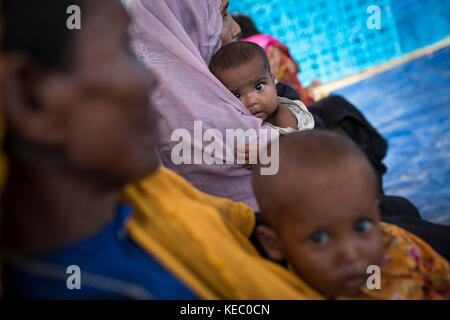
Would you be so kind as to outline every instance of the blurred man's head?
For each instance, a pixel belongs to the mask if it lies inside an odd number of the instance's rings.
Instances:
[[[142,177],[156,169],[158,160],[155,150],[155,121],[149,105],[148,88],[156,83],[155,77],[148,79],[136,63],[136,59],[129,48],[128,29],[129,17],[119,0],[90,1],[86,0],[51,0],[39,1],[17,0],[3,0],[3,29],[4,89],[5,98],[4,111],[8,128],[8,150],[12,157],[24,161],[53,161],[59,165],[92,177],[104,179],[109,183],[120,184]],[[66,24],[71,14],[66,11],[72,4],[81,8],[81,30],[69,30]]]

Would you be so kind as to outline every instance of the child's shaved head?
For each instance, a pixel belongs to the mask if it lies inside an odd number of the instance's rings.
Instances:
[[[275,175],[259,175],[260,167],[254,167],[252,181],[254,190],[265,220],[274,227],[280,221],[282,213],[288,212],[290,207],[295,206],[299,201],[304,202],[311,199],[303,199],[302,195],[314,188],[319,192],[332,192],[326,188],[332,184],[326,182],[339,175],[344,179],[353,173],[365,179],[375,195],[377,188],[377,180],[372,168],[366,157],[352,141],[338,134],[323,130],[313,130],[282,136],[279,141],[279,172]]]
[[[277,261],[287,260],[293,270],[312,286],[328,298],[340,296],[351,296],[357,293],[367,280],[367,266],[372,265],[380,265],[384,251],[382,235],[379,223],[378,181],[371,165],[365,156],[352,141],[335,133],[320,130],[318,131],[306,131],[281,137],[279,147],[279,171],[277,175],[267,176],[259,175],[259,167],[253,171],[253,185],[266,225],[259,225],[256,230],[259,241],[270,258]]]

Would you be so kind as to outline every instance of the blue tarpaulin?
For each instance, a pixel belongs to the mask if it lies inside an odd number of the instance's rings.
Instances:
[[[229,0],[231,12],[237,12],[249,15],[255,23],[260,32],[270,34],[289,46],[292,55],[300,65],[302,70],[298,77],[305,86],[316,78],[324,83],[357,73],[438,41],[450,34],[450,0],[266,0],[262,1],[252,0]],[[368,27],[375,16],[374,7],[379,9],[379,28]]]
[[[366,117],[388,141],[389,147],[385,160],[388,170],[384,177],[384,187],[387,194],[404,196],[414,203],[419,209],[424,219],[438,223],[450,224],[450,46],[403,64],[384,72],[333,92],[345,97],[362,111]]]

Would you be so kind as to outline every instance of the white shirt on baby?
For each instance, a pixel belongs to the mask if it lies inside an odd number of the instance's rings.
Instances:
[[[296,130],[290,127],[286,128],[279,127],[266,122],[265,123],[275,129],[281,134],[284,135],[292,133],[301,131],[314,129],[315,123],[314,118],[310,112],[308,111],[306,106],[299,100],[291,100],[287,98],[282,97],[278,97],[278,102],[282,105],[286,107],[296,116],[298,123],[298,129]]]

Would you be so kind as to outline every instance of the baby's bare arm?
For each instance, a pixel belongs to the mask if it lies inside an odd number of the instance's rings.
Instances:
[[[277,110],[273,115],[265,120],[273,125],[284,128],[288,128],[289,127],[295,130],[299,129],[298,128],[298,124],[297,119],[293,113],[286,107],[280,104],[279,103]]]

